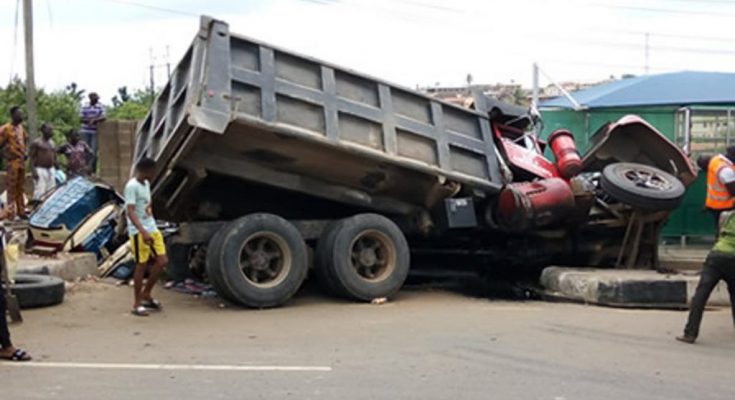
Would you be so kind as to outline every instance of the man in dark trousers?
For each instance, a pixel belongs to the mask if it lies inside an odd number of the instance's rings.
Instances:
[[[683,335],[675,338],[682,342],[693,344],[697,339],[705,307],[711,293],[719,282],[723,280],[727,283],[730,299],[734,324],[735,322],[735,211],[726,211],[721,214],[721,228],[719,237],[713,248],[708,255],[704,264],[696,291],[692,299],[689,316]]]
[[[11,339],[6,315],[7,313],[7,302],[4,290],[0,290],[0,359],[12,361],[31,361],[31,356],[24,350],[13,346]],[[0,262],[0,276],[3,276],[3,263]]]

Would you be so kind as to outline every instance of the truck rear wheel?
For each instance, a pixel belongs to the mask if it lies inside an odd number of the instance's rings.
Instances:
[[[257,308],[265,308],[279,306],[285,303],[298,291],[306,276],[308,267],[306,244],[297,229],[283,218],[270,214],[252,214],[231,222],[213,237],[208,250],[207,267],[211,283],[227,299],[246,306]]]
[[[403,234],[395,223],[381,215],[373,214],[361,214],[339,221],[327,230],[318,243],[317,252],[318,266],[328,286],[332,286],[334,292],[355,299],[365,301],[394,295],[402,286],[408,274],[410,263],[409,246]]]
[[[230,302],[237,304],[238,300],[231,293],[222,279],[222,275],[219,270],[223,241],[224,237],[228,231],[229,224],[226,224],[215,233],[210,239],[207,245],[206,256],[206,261],[205,265],[207,277],[210,283],[216,290],[219,295]]]
[[[618,201],[643,209],[652,210],[669,210],[678,207],[686,191],[684,184],[674,176],[657,168],[643,164],[622,162],[608,165],[603,169],[600,183],[603,190]]]
[[[330,267],[331,263],[330,255],[334,240],[334,236],[338,229],[339,225],[343,220],[331,222],[322,233],[315,251],[314,262],[314,270],[317,280],[322,288],[330,294],[341,297],[346,296],[338,283],[336,278],[333,273],[333,268]]]

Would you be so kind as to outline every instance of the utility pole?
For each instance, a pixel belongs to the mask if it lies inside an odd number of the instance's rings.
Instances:
[[[532,66],[532,101],[531,106],[532,110],[536,111],[538,110],[539,96],[539,71],[538,64],[534,62]]]
[[[149,48],[150,64],[150,91],[151,95],[155,95],[155,59],[153,53],[153,47]]]
[[[25,53],[26,80],[25,84],[26,92],[26,106],[29,135],[34,138],[37,134],[37,119],[36,92],[34,71],[33,30],[32,0],[23,0],[24,33]]]
[[[170,52],[169,45],[166,45],[166,53],[165,53],[167,77],[170,79],[171,75],[171,69],[170,56]]]
[[[649,43],[650,33],[646,31],[645,36],[645,65],[644,70],[646,75],[650,74],[649,73],[649,58],[650,50]]]

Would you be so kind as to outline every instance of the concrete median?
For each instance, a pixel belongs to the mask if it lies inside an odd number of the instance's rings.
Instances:
[[[545,268],[541,275],[540,282],[549,298],[608,306],[621,307],[659,308],[680,309],[687,308],[698,282],[699,277],[697,273],[685,273],[665,274],[650,270],[626,270],[574,268],[553,266]],[[729,297],[726,284],[722,281],[714,290],[708,304],[712,306],[729,306]]]

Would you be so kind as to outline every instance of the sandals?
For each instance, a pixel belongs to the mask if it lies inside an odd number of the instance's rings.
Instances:
[[[143,306],[139,306],[131,310],[131,314],[141,317],[146,317],[150,315],[147,309]]]
[[[155,299],[152,299],[142,302],[141,306],[148,310],[154,311],[158,311],[162,310],[163,307],[161,302]]]
[[[15,350],[12,355],[8,356],[0,356],[0,358],[5,360],[17,362],[22,362],[31,361],[32,357],[23,349],[19,348]]]

